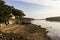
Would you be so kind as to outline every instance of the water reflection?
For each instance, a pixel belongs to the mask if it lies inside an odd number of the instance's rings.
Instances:
[[[54,36],[58,37],[56,36],[60,37],[60,22],[55,22],[43,20],[33,20],[32,23],[37,25],[41,25],[43,28],[47,28],[48,32],[49,31],[48,35],[52,37],[53,36]]]

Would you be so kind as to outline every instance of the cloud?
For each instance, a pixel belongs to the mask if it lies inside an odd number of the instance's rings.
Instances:
[[[41,5],[43,5],[54,8],[59,9],[60,9],[60,0],[9,0],[12,1],[20,1],[24,2],[33,3]]]
[[[46,16],[56,16],[56,15],[59,16],[60,15],[60,0],[13,0],[13,1],[22,1],[22,2],[27,2],[27,3],[34,3],[34,4],[44,5],[46,7],[42,8],[42,10],[33,11],[32,14],[31,14],[30,17],[31,15],[34,15],[33,13],[35,13],[35,16],[32,16],[35,17],[36,16],[36,18],[41,15],[42,17],[46,17]],[[11,2],[12,0],[10,0]],[[36,16],[37,14],[38,16]],[[45,8],[45,9],[44,8]],[[29,16],[29,15],[28,15]]]
[[[60,0],[12,0],[15,1],[20,1],[24,2],[33,3],[37,4],[44,5],[57,8],[60,8]]]

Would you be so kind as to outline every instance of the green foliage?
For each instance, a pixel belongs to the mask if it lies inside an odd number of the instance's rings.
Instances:
[[[10,17],[11,11],[11,10],[10,6],[6,5],[5,6],[5,2],[1,0],[0,1],[0,23],[2,23],[8,21]]]
[[[23,11],[13,8],[12,9],[12,13],[13,15],[18,17],[25,16],[25,13],[24,15]]]
[[[4,5],[6,3],[2,0],[0,0],[0,6]]]
[[[0,23],[4,23],[8,22],[11,17],[14,16],[15,16],[16,19],[20,19],[18,18],[25,16],[25,13],[24,15],[23,11],[16,9],[15,8],[8,5],[6,5],[4,1],[0,0]]]

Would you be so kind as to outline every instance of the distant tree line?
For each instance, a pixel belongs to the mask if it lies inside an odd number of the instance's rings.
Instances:
[[[49,17],[51,18],[46,18],[47,21],[60,21],[60,17]]]

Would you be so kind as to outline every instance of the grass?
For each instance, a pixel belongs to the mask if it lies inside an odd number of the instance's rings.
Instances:
[[[50,39],[47,34],[47,32],[45,28],[41,28],[41,26],[39,26],[32,24],[23,24],[17,25],[19,24],[15,24],[13,25],[9,25],[5,27],[4,26],[0,28],[1,30],[0,34],[3,34],[1,35],[3,36],[0,35],[1,37],[0,36],[1,39],[12,40],[50,40]]]

